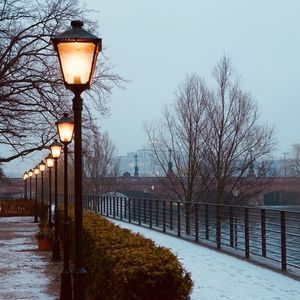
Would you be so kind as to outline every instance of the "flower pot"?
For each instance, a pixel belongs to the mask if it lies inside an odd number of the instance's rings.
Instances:
[[[52,250],[53,240],[45,237],[41,237],[37,239],[38,241],[38,250],[43,251],[50,251]]]

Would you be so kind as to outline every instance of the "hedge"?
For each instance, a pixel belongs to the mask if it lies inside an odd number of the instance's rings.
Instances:
[[[87,293],[91,299],[112,300],[133,300],[137,299],[146,300],[154,300],[158,299],[169,300],[183,300],[188,299],[193,285],[190,274],[185,271],[174,254],[167,248],[156,246],[153,241],[145,238],[139,234],[133,233],[129,230],[121,228],[93,212],[83,212],[83,249],[84,265],[87,271]],[[72,233],[74,226],[74,218],[70,217],[70,228]],[[73,255],[72,250],[75,246],[71,246],[71,255]],[[73,216],[73,210],[68,215]],[[70,239],[73,245],[74,240]]]

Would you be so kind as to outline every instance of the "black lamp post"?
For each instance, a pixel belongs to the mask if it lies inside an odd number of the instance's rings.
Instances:
[[[33,172],[31,168],[28,172],[29,180],[30,178],[29,182],[29,186],[30,190],[28,191],[30,191],[29,195],[29,199],[32,200],[32,180]]]
[[[65,86],[73,92],[75,96],[73,100],[74,122],[74,134],[75,138],[74,145],[74,161],[75,167],[74,171],[75,183],[75,257],[74,286],[74,300],[85,300],[85,289],[86,271],[83,265],[82,230],[82,131],[82,117],[82,99],[80,96],[82,92],[90,87],[92,81],[98,53],[101,51],[101,39],[83,29],[83,22],[79,21],[71,21],[72,28],[53,38],[52,41],[54,47],[58,54],[61,69]]]
[[[64,114],[64,116],[56,122],[57,130],[59,135],[60,141],[64,146],[64,267],[63,271],[61,275],[61,300],[68,300],[72,299],[72,280],[71,273],[69,267],[69,233],[68,210],[68,145],[72,140],[74,128],[74,123],[73,119],[68,116],[68,114]]]
[[[46,168],[46,164],[42,161],[41,162],[39,165],[39,170],[41,173],[41,220],[44,220],[44,191],[43,178],[43,174]]]
[[[54,240],[53,245],[52,260],[60,260],[60,245],[58,237],[59,223],[58,208],[57,181],[57,161],[61,154],[62,145],[55,139],[53,143],[50,146],[51,153],[53,158],[54,158],[55,172],[54,182],[55,186],[55,208],[54,213],[55,223]]]
[[[49,196],[48,219],[49,217],[48,224],[49,228],[52,228],[52,202],[51,195],[52,197],[51,182],[51,170],[54,164],[54,160],[50,153],[46,158],[46,164],[49,170]]]
[[[25,172],[23,176],[24,182],[24,200],[27,200],[27,181],[28,177],[29,177],[27,172]]]
[[[36,166],[33,171],[36,176],[35,182],[36,180],[35,193],[35,210],[34,223],[37,223],[38,221],[38,211],[37,204],[38,192],[37,192],[38,190],[37,185],[38,187],[38,182],[37,177],[39,173],[39,169],[38,166]]]

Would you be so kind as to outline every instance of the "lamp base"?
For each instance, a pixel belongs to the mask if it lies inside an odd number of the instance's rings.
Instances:
[[[86,285],[86,277],[87,273],[85,269],[83,267],[79,269],[78,269],[73,272],[73,278],[74,296],[74,300],[83,300],[85,299]]]
[[[70,271],[63,271],[61,274],[61,291],[60,300],[71,300],[73,299],[72,290],[72,275]]]

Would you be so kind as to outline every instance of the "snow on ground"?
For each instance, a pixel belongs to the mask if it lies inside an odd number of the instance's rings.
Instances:
[[[134,232],[138,232],[142,234],[146,237],[156,242],[156,244],[171,249],[178,257],[187,271],[191,273],[194,284],[191,300],[257,300],[296,300],[300,299],[300,281],[295,280],[281,274],[247,262],[229,255],[222,253],[161,233],[145,228],[119,221],[109,219],[113,222],[121,227],[130,229]]]
[[[10,217],[6,218],[0,217],[0,280],[1,284],[0,295],[0,299],[11,299],[50,300],[59,298],[60,276],[62,266],[61,262],[51,262],[51,252],[38,252],[36,242],[34,235],[37,230],[37,224],[32,222],[33,217]]]

